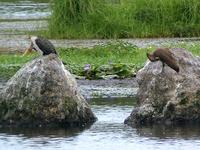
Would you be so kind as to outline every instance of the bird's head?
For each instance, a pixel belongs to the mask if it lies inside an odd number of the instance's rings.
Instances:
[[[35,45],[35,40],[39,37],[35,36],[29,36],[28,39],[31,40],[30,46],[26,49],[23,55],[23,56],[31,53],[34,51],[38,52],[38,50],[36,46]]]
[[[31,42],[30,49],[31,49],[37,52],[38,50],[38,48],[37,48],[35,43],[37,42],[35,42],[38,37],[36,36],[31,36],[30,38]]]
[[[151,62],[158,61],[159,59],[159,58],[154,56],[154,55],[147,52],[146,54],[148,58]]]
[[[147,52],[146,54],[148,58],[150,61],[154,61],[154,59],[155,59],[153,55]]]

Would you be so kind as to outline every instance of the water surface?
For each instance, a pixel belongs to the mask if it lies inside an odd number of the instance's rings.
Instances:
[[[50,9],[49,4],[47,0],[45,1],[40,0],[36,1],[30,0],[11,0],[7,1],[5,0],[1,0],[0,3],[0,19],[9,20],[15,19],[19,20],[34,19],[39,19],[48,17],[50,14]]]
[[[124,119],[129,115],[133,107],[130,105],[134,105],[134,99],[122,100],[118,99],[104,100],[98,99],[100,100],[92,100],[91,106],[98,119],[92,126],[85,128],[75,128],[65,129],[59,128],[53,129],[44,129],[40,128],[34,129],[11,129],[13,128],[5,129],[0,129],[0,145],[1,149],[12,150],[19,150],[23,149],[30,150],[65,150],[63,149],[74,150],[86,149],[89,150],[109,150],[114,149],[119,150],[123,149],[130,150],[167,150],[171,149],[176,150],[200,149],[200,128],[197,126],[171,127],[161,126],[145,127],[133,128],[123,124]]]

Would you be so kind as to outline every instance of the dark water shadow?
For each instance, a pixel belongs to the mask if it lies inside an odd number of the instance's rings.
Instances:
[[[78,127],[62,128],[55,127],[55,128],[22,128],[18,127],[12,128],[13,127],[8,128],[2,127],[4,128],[0,128],[0,135],[3,134],[9,136],[15,135],[16,136],[23,136],[25,138],[35,138],[39,137],[58,138],[74,137],[78,135],[91,127],[91,125],[87,125],[89,126],[82,127]]]
[[[153,138],[164,139],[199,139],[200,135],[200,129],[199,125],[195,124],[189,124],[187,125],[170,126],[164,125],[157,125],[149,126],[137,127],[136,129],[136,133],[138,136],[145,137]]]

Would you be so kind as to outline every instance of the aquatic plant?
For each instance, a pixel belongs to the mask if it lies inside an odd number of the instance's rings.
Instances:
[[[63,61],[67,63],[66,68],[72,73],[79,76],[83,76],[89,79],[96,79],[103,78],[110,75],[114,75],[118,78],[124,78],[133,76],[136,71],[143,67],[147,59],[145,52],[155,50],[154,48],[138,48],[137,46],[122,42],[123,41],[117,41],[115,42],[110,42],[106,44],[94,46],[93,48],[63,48],[59,49],[59,55]],[[24,57],[20,55],[12,55],[0,54],[0,79],[4,78],[8,78],[15,74],[18,69],[24,64],[32,59],[36,57],[36,55],[32,55]],[[185,48],[189,50],[196,55],[200,55],[199,49],[200,45],[195,43],[191,44],[185,44],[184,42],[180,45],[174,45],[170,47],[180,47]]]

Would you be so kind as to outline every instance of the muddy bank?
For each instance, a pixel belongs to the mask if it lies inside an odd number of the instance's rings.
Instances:
[[[135,97],[138,87],[137,83],[134,77],[130,79],[126,79],[120,80],[116,79],[106,80],[77,80],[78,85],[81,93],[86,99],[99,98],[111,98],[130,97]],[[5,81],[0,81],[0,91],[2,90],[3,86],[5,86],[6,81],[4,80]]]
[[[38,30],[38,28],[42,30],[46,30],[48,25],[47,22],[47,20],[34,20],[12,21],[7,21],[9,20],[1,22],[0,23],[0,35],[14,35],[12,34],[16,35],[17,34],[21,39],[20,34],[24,34],[30,31],[34,31]],[[14,36],[13,39],[14,41]]]
[[[125,42],[127,42],[142,48],[153,46],[157,47],[166,46],[172,45],[186,43],[184,44],[189,44],[200,43],[200,38],[198,37],[194,38],[161,38],[141,39],[119,39]],[[9,53],[22,52],[29,46],[30,42],[27,35],[17,35],[11,34],[3,35],[4,34],[0,35],[0,52],[3,53]],[[77,40],[58,40],[53,39],[49,40],[58,48],[59,47],[65,48],[76,47],[92,47],[96,45],[103,44],[105,44],[115,40],[109,39],[97,39]],[[45,24],[42,24],[42,22],[41,22],[41,26],[45,27]]]
[[[110,98],[129,97],[135,97],[138,86],[136,81],[135,78],[131,78],[133,79],[126,79],[120,80],[116,79],[106,80],[77,80],[78,84],[80,88],[81,93],[84,97],[88,99],[95,98],[100,98],[98,97],[105,98]]]

